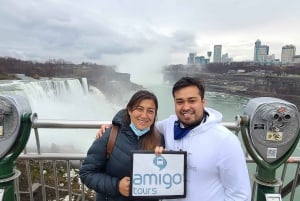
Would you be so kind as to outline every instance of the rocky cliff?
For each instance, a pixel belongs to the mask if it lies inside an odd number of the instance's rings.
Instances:
[[[40,77],[64,77],[68,78],[72,77],[77,78],[86,77],[88,84],[96,87],[106,96],[109,101],[113,102],[120,103],[124,97],[124,93],[127,94],[131,91],[135,91],[143,88],[143,86],[130,82],[130,74],[126,73],[122,73],[116,72],[115,67],[113,66],[100,65],[91,63],[74,64],[66,62],[62,60],[54,60],[43,63],[30,61],[24,61],[12,58],[0,58],[0,79],[4,80],[7,79],[19,79],[13,74],[24,74],[28,76],[32,77],[36,79],[40,79]]]
[[[181,70],[182,71],[164,71],[164,81],[170,83],[174,83],[178,79],[183,76],[188,76],[197,77],[203,80],[205,84],[208,91],[214,91],[227,93],[239,95],[251,98],[258,97],[266,96],[271,97],[275,97],[283,99],[293,103],[300,109],[300,76],[294,75],[277,75],[265,73],[245,73],[247,72],[239,73],[238,72],[232,73],[215,73],[201,72]]]

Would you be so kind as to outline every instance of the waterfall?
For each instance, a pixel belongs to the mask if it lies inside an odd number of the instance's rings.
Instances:
[[[27,81],[29,80],[14,81],[0,84],[0,94],[16,94],[24,96],[27,98],[31,106],[33,112],[37,113],[39,118],[48,119],[84,120],[109,120],[115,112],[118,107],[105,100],[105,97],[101,91],[92,86],[88,86],[86,78],[76,79],[70,79],[54,78],[52,79],[48,79],[37,81]]]
[[[29,79],[23,80],[1,81],[0,84],[0,95],[10,94],[14,94],[23,96],[27,98],[30,104],[32,112],[37,114],[38,119],[51,119],[74,120],[111,120],[117,110],[119,110],[121,106],[113,105],[108,101],[100,90],[93,86],[89,86],[86,78],[73,79],[59,78],[53,78],[51,79],[45,78],[41,80],[35,80]],[[95,129],[77,129],[76,131],[68,129],[39,129],[41,144],[43,150],[54,152],[64,151],[67,152],[85,152],[94,139],[96,131]],[[34,134],[32,132],[28,143],[28,147],[35,146]]]

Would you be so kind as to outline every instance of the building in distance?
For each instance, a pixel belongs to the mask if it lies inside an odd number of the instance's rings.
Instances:
[[[300,63],[300,55],[296,55],[296,48],[293,44],[283,46],[282,49],[281,56],[281,60],[275,58],[275,54],[269,54],[269,49],[270,51],[269,45],[262,45],[261,41],[262,40],[258,39],[255,41],[254,48],[254,56],[253,60],[255,64],[256,63],[266,65],[274,65],[272,64],[279,65],[291,65],[295,63]],[[214,49],[213,53],[210,51],[208,51],[206,56],[197,56],[196,52],[189,53],[189,55],[187,59],[187,64],[190,65],[196,65],[207,64],[211,62],[211,61],[210,57],[213,56],[212,62],[215,63],[229,63],[234,62],[232,58],[230,58],[228,53],[222,54],[222,45],[220,44],[218,45],[214,45]]]
[[[294,62],[296,51],[296,47],[293,45],[286,45],[282,47],[281,60],[282,63],[285,64],[291,63]]]
[[[213,61],[214,63],[218,63],[222,62],[222,56],[221,58],[222,54],[222,45],[215,45],[214,48],[213,57]]]
[[[208,64],[210,59],[209,58],[205,58],[205,56],[197,56],[197,53],[189,53],[189,55],[187,59],[187,63],[190,65],[195,65]],[[208,55],[210,58],[209,52]]]

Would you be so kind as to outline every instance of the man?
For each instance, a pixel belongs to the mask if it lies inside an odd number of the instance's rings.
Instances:
[[[251,190],[247,166],[244,154],[239,139],[229,130],[222,125],[222,114],[215,110],[205,107],[205,101],[204,96],[205,90],[203,84],[196,79],[188,77],[183,77],[174,84],[172,92],[174,98],[175,110],[176,115],[172,115],[168,118],[156,123],[156,127],[165,137],[165,147],[169,150],[180,150],[187,151],[187,194],[186,198],[181,200],[204,201],[222,201],[226,200],[239,201],[251,201]],[[161,150],[156,149],[156,153],[161,153]]]
[[[205,100],[204,96],[205,90],[203,85],[199,80],[188,77],[183,77],[174,84],[172,92],[174,98],[175,110],[176,115],[172,115],[168,118],[156,123],[156,127],[165,137],[165,148],[168,150],[180,151],[179,150],[187,151],[187,189],[186,198],[175,200],[204,201],[251,201],[251,189],[247,166],[244,154],[239,139],[232,132],[222,125],[222,114],[214,109],[205,107]],[[162,147],[157,147],[155,151],[158,154],[162,153]]]

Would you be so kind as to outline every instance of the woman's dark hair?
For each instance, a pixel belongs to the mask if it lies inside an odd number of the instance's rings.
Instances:
[[[141,144],[143,149],[148,150],[153,150],[157,146],[161,146],[160,141],[161,143],[161,135],[156,131],[155,126],[155,122],[157,118],[158,102],[157,98],[152,92],[145,90],[140,90],[133,94],[126,107],[127,111],[125,114],[125,122],[129,125],[131,122],[128,110],[131,111],[137,106],[141,103],[141,101],[148,99],[149,100],[153,100],[153,101],[155,105],[155,115],[153,124],[150,127],[150,131],[146,134],[141,137],[142,144]]]
[[[183,88],[191,86],[196,86],[199,90],[199,94],[202,100],[204,98],[205,92],[204,83],[200,80],[195,78],[189,77],[183,77],[175,83],[173,87],[172,92],[173,97],[175,97],[175,92]]]

